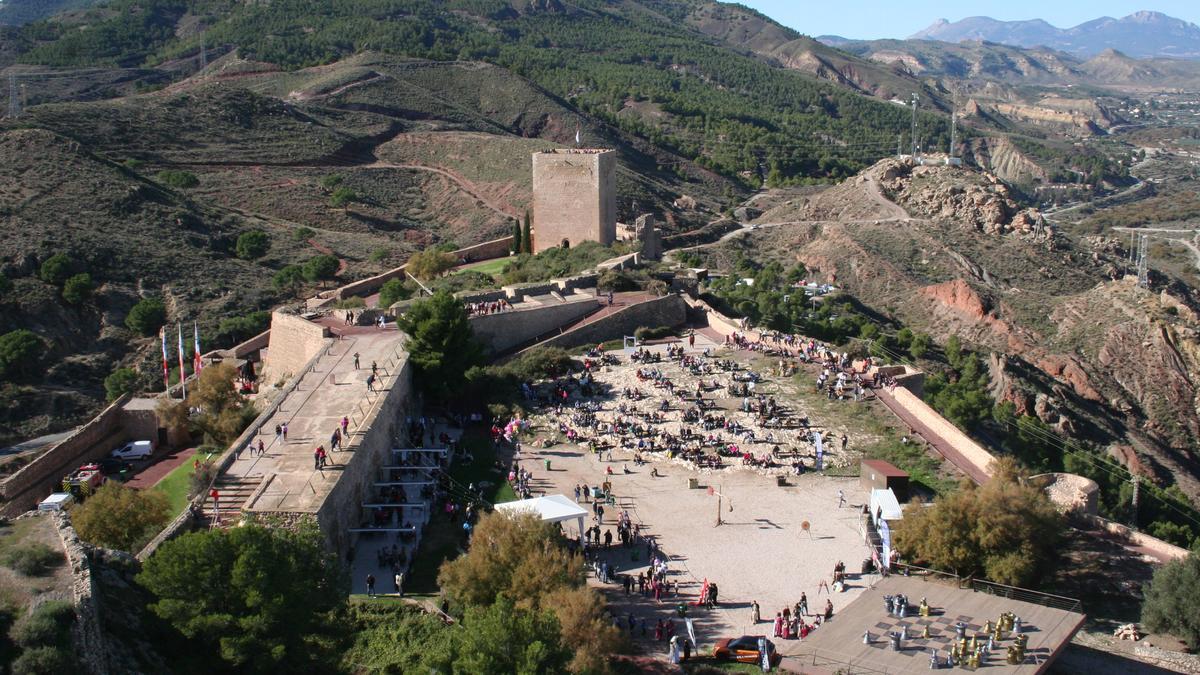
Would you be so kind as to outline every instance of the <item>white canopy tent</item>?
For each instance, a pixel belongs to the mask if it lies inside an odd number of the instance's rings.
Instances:
[[[560,522],[573,520],[577,522],[580,540],[582,541],[584,528],[584,521],[588,514],[586,510],[564,495],[558,494],[517,501],[495,504],[495,510],[511,513],[523,512],[527,511],[537,513],[544,522]]]

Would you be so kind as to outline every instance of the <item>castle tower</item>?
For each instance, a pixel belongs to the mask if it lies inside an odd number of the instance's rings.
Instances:
[[[611,245],[616,239],[616,152],[606,149],[556,149],[550,151],[534,153],[532,157],[533,191],[533,249],[535,253],[565,244],[572,246],[584,241],[597,241],[605,245]]]

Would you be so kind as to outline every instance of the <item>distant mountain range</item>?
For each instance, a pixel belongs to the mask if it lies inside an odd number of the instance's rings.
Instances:
[[[1105,17],[1086,22],[1072,28],[1060,29],[1040,19],[1021,21],[1002,21],[980,16],[967,18],[954,22],[941,19],[908,39],[931,40],[955,43],[963,41],[984,41],[1023,47],[1046,47],[1084,57],[1091,57],[1112,48],[1135,58],[1173,58],[1200,59],[1200,26],[1153,11],[1140,11],[1120,19]]]

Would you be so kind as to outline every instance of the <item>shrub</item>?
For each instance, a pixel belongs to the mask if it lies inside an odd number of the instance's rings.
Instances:
[[[259,258],[266,254],[270,246],[270,239],[268,233],[258,230],[251,230],[243,233],[238,237],[235,248],[238,257],[243,259],[250,260]]]
[[[1200,546],[1196,546],[1186,558],[1170,562],[1156,570],[1151,581],[1145,588],[1141,619],[1148,629],[1157,632],[1167,632],[1183,640],[1193,650],[1200,649],[1200,604],[1196,600],[1200,595]]]
[[[90,543],[120,550],[135,552],[167,523],[170,517],[168,501],[163,493],[152,490],[135,490],[113,481],[102,486],[84,503],[73,510],[73,520],[79,536]]]
[[[0,299],[12,290],[13,284],[11,280],[7,275],[0,273]]]
[[[380,291],[378,306],[382,309],[388,308],[399,301],[408,299],[411,295],[411,291],[402,280],[398,279],[391,279],[384,284]]]
[[[431,279],[454,267],[458,263],[457,259],[453,254],[439,250],[435,248],[430,248],[415,254],[408,260],[406,271],[421,280]]]
[[[127,393],[133,393],[140,389],[141,383],[141,379],[137,372],[130,368],[119,368],[107,376],[104,381],[104,385],[106,392],[107,400],[112,401]]]
[[[42,263],[39,269],[39,278],[48,283],[55,285],[62,285],[71,275],[75,268],[75,263],[69,256],[63,253],[59,253],[49,258]]]
[[[267,311],[256,311],[244,316],[227,318],[220,321],[214,338],[217,345],[230,346],[254,336],[269,328],[272,315]]]
[[[146,336],[154,335],[164,324],[166,319],[166,310],[162,301],[154,298],[143,298],[130,311],[125,320],[126,326],[137,333]]]
[[[5,565],[27,576],[40,576],[48,572],[50,568],[62,562],[64,554],[43,544],[34,543],[15,547],[6,553],[4,560]]]
[[[165,170],[160,172],[156,175],[159,181],[172,187],[184,189],[198,186],[200,181],[196,175],[190,172],[178,170]]]
[[[332,255],[323,254],[314,257],[308,260],[303,266],[302,270],[304,278],[310,281],[321,281],[334,278],[336,276],[340,263],[337,257]]]
[[[37,335],[27,329],[18,329],[0,336],[0,379],[15,379],[30,375],[37,371],[45,351],[45,344]]]
[[[597,285],[602,290],[606,290],[616,292],[623,292],[637,290],[638,286],[638,282],[628,275],[620,271],[609,269],[603,272],[599,277]]]
[[[366,308],[366,302],[362,297],[355,296],[342,299],[333,304],[336,309],[349,309]]]
[[[371,252],[369,258],[370,262],[377,263],[382,262],[390,256],[390,250],[386,248],[377,248]]]
[[[306,241],[314,237],[317,233],[311,227],[303,226],[296,229],[293,233],[293,238],[298,241]]]
[[[272,281],[273,286],[280,292],[294,292],[303,282],[305,276],[303,268],[299,265],[292,264],[285,267],[274,274]]]
[[[331,195],[329,201],[331,207],[338,208],[342,208],[347,207],[350,203],[358,200],[357,194],[350,188],[342,186],[335,189]]]
[[[68,278],[63,286],[62,297],[69,303],[75,305],[83,303],[90,298],[94,287],[91,275],[87,273],[81,273]]]
[[[668,326],[650,327],[643,326],[636,329],[633,335],[639,340],[650,340],[659,339],[674,335],[677,331],[673,328]]]
[[[138,171],[144,166],[145,162],[142,160],[134,158],[128,158],[122,162],[123,166],[133,171]]]
[[[75,665],[69,652],[59,647],[37,647],[23,651],[14,661],[11,666],[12,675],[57,675],[75,670]]]
[[[345,178],[340,174],[332,174],[324,176],[320,181],[323,187],[329,190],[332,190],[341,185]]]

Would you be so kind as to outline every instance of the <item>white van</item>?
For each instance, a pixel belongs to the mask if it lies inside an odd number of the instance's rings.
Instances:
[[[131,441],[118,448],[114,449],[110,454],[111,457],[128,461],[133,460],[144,459],[150,457],[153,451],[152,441],[144,440],[138,441]]]

